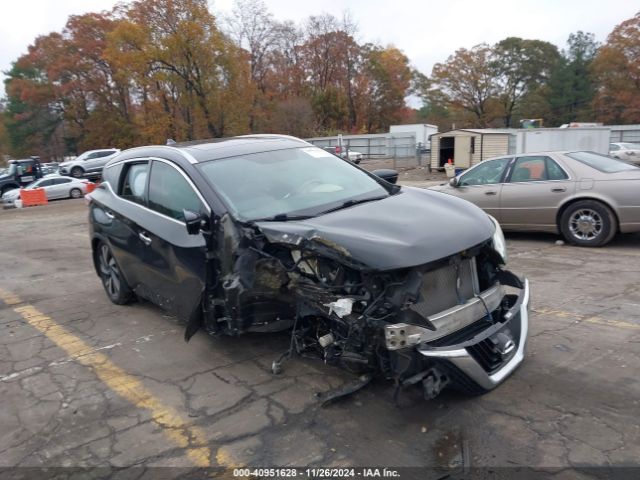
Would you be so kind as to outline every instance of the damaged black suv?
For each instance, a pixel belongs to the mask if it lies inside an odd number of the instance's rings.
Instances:
[[[393,185],[343,159],[296,138],[276,135],[253,135],[192,144],[135,148],[122,152],[104,167],[104,182],[89,196],[91,237],[95,268],[111,301],[121,305],[139,295],[185,320],[187,340],[201,327],[213,335],[239,335],[245,332],[291,331],[291,353],[313,353],[326,362],[357,372],[361,386],[378,374],[394,381],[397,390],[410,385],[421,385],[426,398],[432,398],[447,386],[474,394],[488,391],[503,381],[523,360],[528,328],[528,282],[505,270],[506,255],[504,238],[498,223],[469,202],[437,192]],[[274,362],[276,374],[281,359]]]

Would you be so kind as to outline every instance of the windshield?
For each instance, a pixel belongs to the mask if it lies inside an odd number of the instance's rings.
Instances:
[[[569,157],[593,168],[605,173],[614,173],[632,170],[638,170],[639,167],[610,157],[593,152],[583,151],[585,152],[574,152],[565,154]]]
[[[368,175],[349,163],[317,147],[306,147],[251,154],[211,161],[201,165],[202,171],[237,218],[244,221],[267,219],[277,216],[314,216],[331,209],[339,207],[348,201],[364,201],[388,196],[389,192]]]
[[[634,143],[629,143],[626,142],[618,144],[623,147],[623,148],[635,150],[638,149],[640,149],[640,144]]]
[[[14,163],[13,163],[9,165],[8,172],[6,172],[10,175],[15,175],[17,171],[17,165]]]

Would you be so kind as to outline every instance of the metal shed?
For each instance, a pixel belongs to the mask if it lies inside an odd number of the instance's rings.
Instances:
[[[451,158],[457,168],[467,168],[474,165],[487,158],[505,154],[509,151],[509,140],[513,134],[513,130],[503,129],[457,129],[446,132],[436,133],[431,136],[431,169],[442,168]]]

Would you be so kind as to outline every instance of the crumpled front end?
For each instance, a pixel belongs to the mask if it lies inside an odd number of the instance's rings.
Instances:
[[[414,385],[422,386],[425,398],[434,398],[445,386],[477,394],[499,385],[522,361],[528,330],[528,284],[503,268],[504,258],[496,249],[495,239],[490,238],[463,251],[416,266],[382,270],[372,268],[360,257],[357,261],[347,248],[314,232],[306,236],[271,231],[267,236],[257,227],[235,228],[232,221],[222,218],[217,250],[223,253],[214,261],[217,281],[208,289],[204,323],[209,333],[235,335],[250,331],[270,331],[292,329],[291,354],[313,355],[327,363],[337,365],[367,378],[381,375],[393,381],[397,390]]]

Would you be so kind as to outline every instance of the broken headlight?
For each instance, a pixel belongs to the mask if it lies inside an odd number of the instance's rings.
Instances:
[[[495,226],[495,231],[492,237],[492,243],[493,249],[502,257],[503,264],[507,264],[507,254],[506,243],[503,232],[497,220],[492,216],[488,215],[490,219],[491,219]]]

